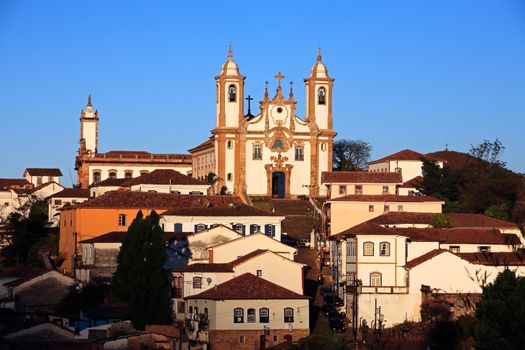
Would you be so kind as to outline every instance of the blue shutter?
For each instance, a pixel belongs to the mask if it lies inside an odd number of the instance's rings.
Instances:
[[[244,237],[245,234],[245,225],[242,225],[242,233]]]
[[[194,226],[194,232],[197,233],[198,231],[198,226],[196,223]]]
[[[182,224],[180,223],[176,223],[174,226],[174,232],[182,232]]]
[[[256,225],[252,224],[251,226],[250,224],[250,234],[254,234],[256,230]]]
[[[271,236],[274,237],[275,237],[275,225],[271,225]]]
[[[264,231],[265,235],[270,235],[271,225],[267,224],[266,224],[264,228]]]

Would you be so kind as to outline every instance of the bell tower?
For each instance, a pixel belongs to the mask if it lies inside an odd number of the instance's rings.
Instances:
[[[241,121],[244,117],[244,83],[245,77],[240,74],[237,64],[233,61],[231,45],[230,44],[227,61],[223,64],[220,75],[215,77],[216,83],[216,128],[236,128],[241,125]]]
[[[306,121],[317,124],[318,130],[332,130],[332,92],[334,79],[329,77],[326,67],[322,62],[322,57],[320,47],[318,50],[317,61],[311,69],[310,77],[304,79],[306,87]]]
[[[89,95],[87,104],[86,109],[81,111],[80,122],[80,146],[79,153],[80,155],[92,153],[97,153],[98,149],[98,111],[93,109],[91,99],[91,95]]]

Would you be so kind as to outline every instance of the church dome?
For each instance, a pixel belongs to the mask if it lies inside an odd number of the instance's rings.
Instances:
[[[221,71],[221,75],[230,76],[239,76],[240,74],[238,66],[233,60],[232,58],[232,54],[231,45],[229,48],[228,57],[227,61],[222,65]]]
[[[329,78],[328,73],[326,66],[322,63],[322,61],[321,52],[319,48],[318,52],[317,61],[314,65],[311,70],[310,77],[315,78]]]

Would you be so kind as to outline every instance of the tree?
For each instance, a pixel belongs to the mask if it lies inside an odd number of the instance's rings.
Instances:
[[[476,348],[481,350],[488,349],[522,349],[525,342],[525,316],[525,277],[517,277],[514,271],[507,269],[498,275],[494,282],[483,287],[482,300],[478,303],[476,314],[478,321],[475,331],[476,344]]]
[[[442,199],[446,201],[457,201],[459,194],[459,190],[460,180],[459,176],[452,171],[447,165],[441,167],[433,160],[422,159],[423,163],[422,169],[423,179],[420,185],[417,185],[418,190],[424,194]]]
[[[471,145],[469,153],[470,154],[478,159],[503,168],[506,166],[506,163],[498,159],[504,151],[505,147],[500,140],[496,138],[494,142],[488,140],[484,140],[483,142],[476,146]]]
[[[170,320],[169,302],[168,272],[163,267],[166,261],[166,246],[162,230],[159,225],[159,215],[154,211],[144,219],[141,210],[131,224],[118,256],[118,267],[113,276],[113,291],[116,297],[129,304],[131,321],[136,329],[144,330],[146,324],[165,324]]]
[[[508,221],[509,219],[509,209],[507,205],[506,204],[502,204],[500,205],[492,205],[485,210],[484,215],[485,215],[502,220]]]
[[[342,139],[334,142],[333,145],[333,170],[344,171],[364,170],[367,166],[367,164],[370,159],[370,155],[373,147],[367,142],[360,140],[354,140]]]
[[[432,218],[432,224],[431,222],[432,227],[437,228],[448,228],[452,227],[452,224],[450,218],[444,214],[438,213],[440,214],[435,214]]]

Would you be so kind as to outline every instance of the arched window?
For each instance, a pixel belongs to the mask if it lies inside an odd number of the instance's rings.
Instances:
[[[110,170],[109,173],[109,178],[114,179],[117,177],[117,173],[116,170]]]
[[[233,84],[228,87],[228,101],[231,102],[235,102],[236,100],[236,88],[234,84]]]
[[[289,307],[284,309],[284,322],[287,323],[293,323],[294,321],[294,312],[293,308],[289,308]]]
[[[256,313],[255,309],[251,308],[250,307],[247,311],[247,322],[250,323],[255,323],[256,321]]]
[[[95,171],[94,173],[93,171],[93,183],[97,183],[101,181],[101,173],[99,171]]]
[[[125,173],[125,178],[130,179],[132,178],[133,172],[132,170],[126,170]]]
[[[253,160],[262,160],[262,153],[261,144],[257,142],[253,144]]]
[[[244,323],[244,310],[241,308],[235,308],[234,311],[234,323]]]
[[[380,257],[381,256],[390,256],[390,243],[388,242],[381,242],[379,246]]]
[[[262,323],[269,323],[269,309],[267,308],[261,308],[259,311],[259,322]]]
[[[370,275],[370,286],[381,286],[382,284],[382,277],[381,273],[377,272],[372,272]]]
[[[364,242],[363,245],[363,255],[366,256],[373,256],[374,254],[374,243],[372,242]]]
[[[327,104],[326,103],[326,89],[324,87],[320,87],[318,90],[318,104],[323,105]]]

